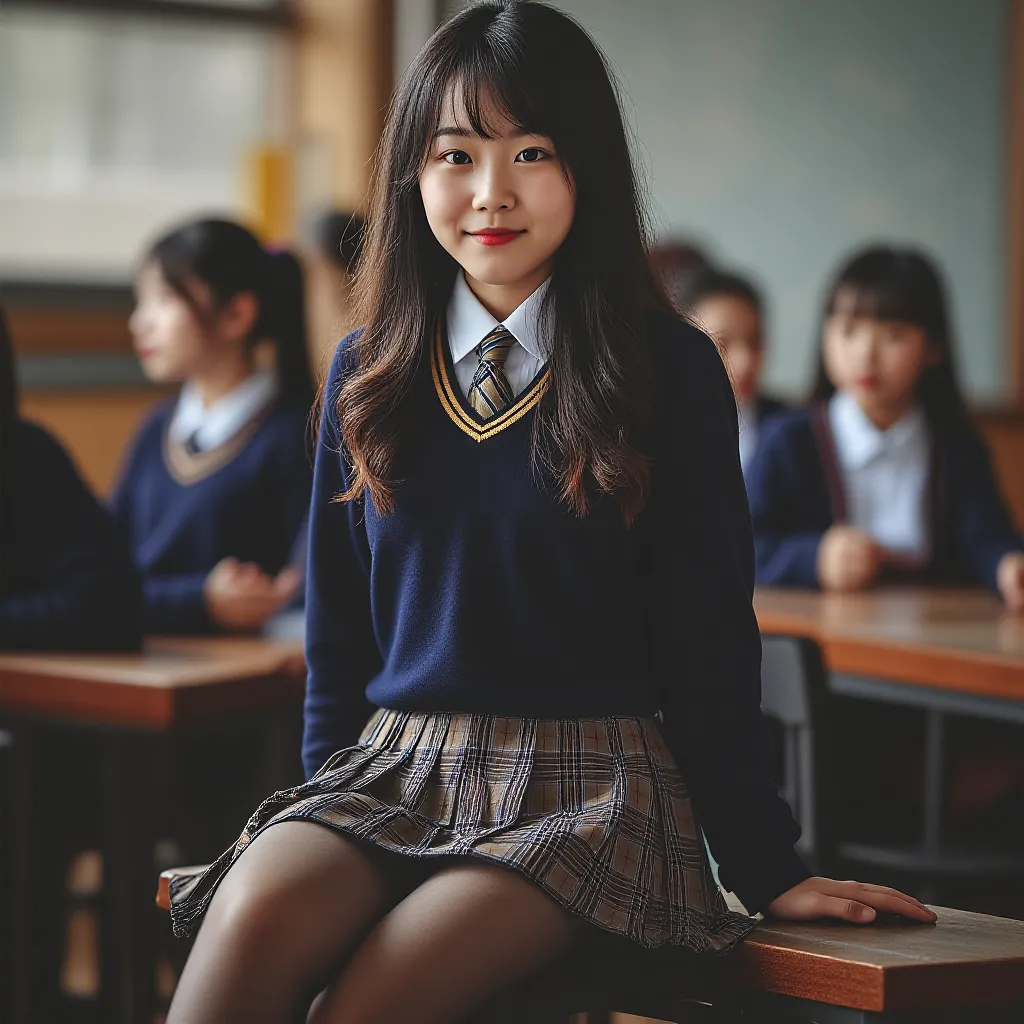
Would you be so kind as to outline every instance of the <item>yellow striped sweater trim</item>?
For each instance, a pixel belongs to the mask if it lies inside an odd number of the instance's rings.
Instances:
[[[432,349],[431,367],[435,388],[443,406],[451,419],[462,431],[479,443],[494,435],[519,420],[540,401],[549,384],[550,370],[546,368],[540,379],[505,410],[482,423],[478,422],[463,408],[450,381],[444,351],[445,338],[442,331],[438,331]]]

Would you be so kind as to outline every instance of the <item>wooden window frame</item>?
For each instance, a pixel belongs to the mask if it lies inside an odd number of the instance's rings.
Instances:
[[[5,0],[7,8],[54,9],[72,10],[77,13],[114,13],[153,16],[165,19],[216,22],[234,24],[288,28],[295,27],[296,17],[292,0],[277,0],[273,5],[263,8],[251,8],[232,4],[202,3],[195,0],[111,0]]]

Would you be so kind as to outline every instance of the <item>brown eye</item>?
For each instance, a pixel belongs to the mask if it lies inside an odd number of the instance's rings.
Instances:
[[[538,147],[530,147],[520,152],[517,157],[517,161],[527,163],[538,162],[546,159],[549,155],[546,151]]]
[[[458,166],[463,166],[472,162],[470,157],[466,152],[457,150],[445,153],[442,158],[446,162]]]

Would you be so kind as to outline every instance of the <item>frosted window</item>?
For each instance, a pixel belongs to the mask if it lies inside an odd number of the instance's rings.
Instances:
[[[10,276],[126,277],[145,239],[169,221],[202,209],[239,210],[243,196],[245,154],[250,146],[268,139],[277,36],[266,28],[116,15],[17,11],[0,15],[0,264],[0,272]],[[239,0],[256,7],[263,0]]]

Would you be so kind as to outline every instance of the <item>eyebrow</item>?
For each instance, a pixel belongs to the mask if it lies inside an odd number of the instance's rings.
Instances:
[[[486,138],[469,129],[452,125],[440,126],[433,134],[432,141],[436,141],[438,138],[446,136],[461,138]],[[525,130],[521,130],[513,134],[508,136],[508,138],[522,138],[534,136],[540,137],[541,133]]]

